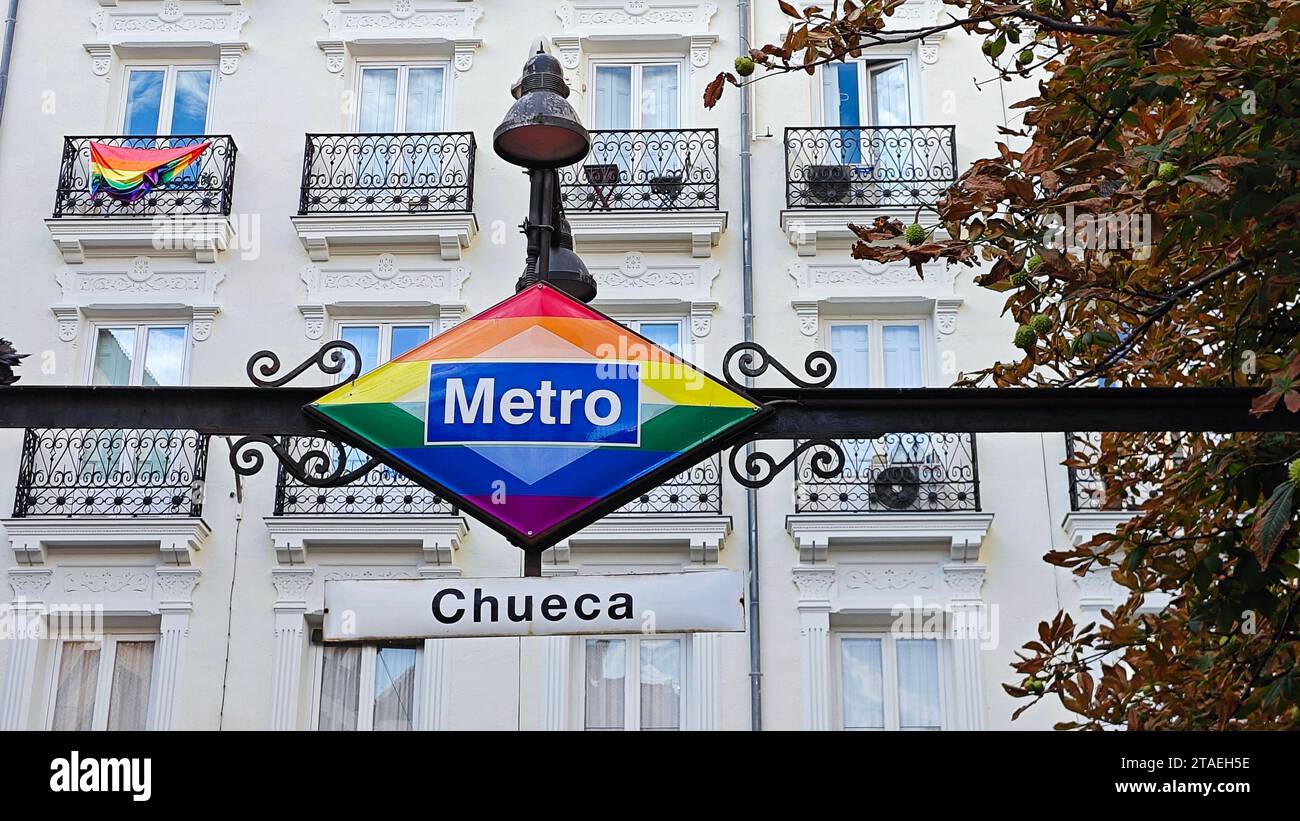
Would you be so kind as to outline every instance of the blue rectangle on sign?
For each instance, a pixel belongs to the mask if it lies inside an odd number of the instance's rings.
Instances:
[[[639,365],[609,362],[480,361],[474,362],[432,362],[430,372],[425,438],[428,444],[488,444],[497,443],[639,445]]]

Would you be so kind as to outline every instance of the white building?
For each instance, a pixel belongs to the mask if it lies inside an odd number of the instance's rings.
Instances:
[[[388,470],[346,489],[304,489],[274,469],[236,483],[225,439],[182,432],[0,430],[0,531],[12,600],[0,649],[0,728],[299,729],[750,729],[752,671],[760,675],[762,728],[1046,728],[1062,714],[1046,704],[1012,725],[1013,702],[1002,691],[1015,650],[1061,607],[1088,621],[1115,596],[1108,578],[1077,579],[1042,562],[1041,556],[1124,515],[1096,510],[1095,483],[1070,481],[1064,435],[895,435],[849,446],[849,473],[834,483],[808,481],[804,459],[749,499],[715,459],[549,551],[545,573],[585,574],[725,566],[747,570],[751,532],[757,540],[761,652],[752,655],[748,634],[430,640],[406,645],[326,648],[316,640],[326,579],[519,576],[522,553]],[[245,385],[248,356],[266,347],[292,365],[340,336],[377,364],[509,295],[523,265],[527,180],[489,145],[533,38],[543,36],[565,69],[575,107],[593,131],[593,154],[565,174],[564,196],[579,251],[601,286],[595,305],[712,372],[742,335],[743,232],[740,95],[732,88],[714,111],[702,108],[703,86],[742,52],[738,4],[707,0],[66,0],[22,4],[0,138],[0,225],[5,226],[0,332],[28,353],[22,384]],[[992,147],[1024,85],[992,83],[976,40],[957,32],[817,74],[769,78],[753,87],[751,210],[756,339],[791,367],[817,348],[835,352],[842,385],[935,386],[1015,352],[999,295],[974,287],[972,270],[869,265],[851,259],[846,223],[890,212],[904,217]],[[131,204],[89,193],[89,141],[155,147],[211,142],[181,178]],[[73,606],[102,613],[103,640],[18,630],[26,618]],[[774,1],[754,0],[751,43],[778,40],[787,24]],[[946,630],[900,636],[902,621],[944,627],[979,613],[984,637]],[[914,0],[898,11],[902,28],[936,19],[939,3]]]

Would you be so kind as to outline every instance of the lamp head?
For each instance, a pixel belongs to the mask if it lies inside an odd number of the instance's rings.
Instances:
[[[543,42],[539,41],[511,91],[516,100],[494,133],[493,146],[497,154],[511,164],[531,169],[557,168],[573,164],[585,157],[590,150],[590,136],[567,99],[570,91],[564,80],[559,62],[547,53]]]

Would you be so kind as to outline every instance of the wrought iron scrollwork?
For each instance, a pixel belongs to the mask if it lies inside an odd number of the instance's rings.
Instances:
[[[763,374],[770,368],[775,369],[795,385],[806,388],[822,388],[830,385],[837,373],[837,365],[833,356],[826,351],[815,351],[808,355],[804,362],[804,369],[810,378],[806,379],[799,377],[777,360],[762,346],[753,342],[742,342],[731,347],[724,356],[723,365],[724,379],[733,386],[743,386],[743,381],[735,376],[731,369],[733,360],[742,377],[755,378]]]
[[[382,464],[379,459],[370,458],[358,466],[350,467],[347,448],[341,441],[321,432],[318,440],[321,445],[294,454],[279,438],[263,435],[247,435],[233,442],[230,448],[230,463],[236,474],[247,476],[258,473],[265,465],[265,455],[254,446],[263,445],[273,453],[286,472],[303,485],[314,487],[330,487],[346,485],[359,479]],[[333,453],[327,452],[326,447],[331,448]]]
[[[245,369],[250,380],[259,387],[282,387],[315,365],[325,374],[334,375],[341,373],[351,362],[352,372],[344,381],[352,381],[359,377],[362,369],[361,357],[356,347],[342,340],[335,340],[325,344],[313,355],[282,376],[276,376],[282,365],[277,354],[269,350],[259,351],[251,356]]]
[[[766,486],[786,467],[808,451],[813,451],[804,468],[820,478],[829,480],[838,477],[844,469],[845,455],[838,443],[829,439],[804,441],[797,444],[789,455],[779,460],[768,453],[757,450],[749,451],[746,445],[738,445],[732,448],[728,461],[729,470],[733,478],[743,486],[756,489]],[[737,460],[743,453],[744,457],[743,474]]]

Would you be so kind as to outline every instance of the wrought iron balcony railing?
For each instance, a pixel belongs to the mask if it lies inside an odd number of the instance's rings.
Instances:
[[[718,133],[716,129],[649,129],[643,130],[591,130],[591,151],[582,162],[559,170],[563,205],[567,211],[621,211],[634,210],[665,211],[719,208]]]
[[[1076,511],[1122,511],[1135,510],[1155,495],[1158,485],[1145,483],[1133,486],[1094,468],[1070,466],[1068,470],[1071,510]],[[1067,454],[1071,461],[1082,462],[1093,462],[1098,458],[1103,441],[1103,434],[1098,432],[1066,432]]]
[[[956,179],[955,126],[909,126],[875,127],[846,126],[810,128],[786,128],[785,135],[786,175],[786,199],[788,208],[877,208],[914,207],[935,202]]]
[[[227,135],[174,135],[170,136],[135,136],[69,137],[65,138],[53,216],[126,217],[229,215],[231,211],[237,149],[233,139]],[[170,181],[157,187],[132,202],[109,196],[102,191],[92,193],[91,142],[124,148],[156,149],[175,148],[210,143],[197,160]]]
[[[969,433],[887,433],[876,439],[838,441],[846,456],[841,476],[830,480],[819,478],[811,469],[810,462],[818,448],[813,448],[801,454],[797,462],[795,512],[867,513],[889,512],[980,511],[977,455],[974,435]]]
[[[200,516],[209,439],[193,431],[86,429],[28,429],[24,435],[14,509],[14,517],[43,516],[85,517],[90,516]]]
[[[722,510],[721,457],[716,454],[647,492],[618,510],[614,515],[679,514],[720,514]]]
[[[390,213],[467,212],[472,210],[476,142],[472,132],[449,133],[339,134],[307,134],[299,211],[301,215],[321,213]]]
[[[318,488],[303,484],[287,473],[281,464],[278,472],[274,513],[278,516],[309,515],[386,515],[400,514],[423,515],[450,515],[455,512],[452,505],[425,488],[412,482],[400,473],[386,466],[375,467],[360,479],[344,486]],[[311,437],[286,437],[281,441],[295,460],[312,450],[321,450],[328,454],[335,454],[334,448],[323,440]],[[360,467],[370,457],[348,447],[346,457],[349,468]]]
[[[345,486],[320,488],[308,486],[294,479],[281,466],[278,473],[275,503],[275,516],[312,515],[406,514],[419,515],[451,515],[456,512],[452,504],[386,466],[377,467],[360,479]],[[618,510],[615,514],[721,513],[721,458],[715,455],[650,491]],[[322,440],[310,437],[286,437],[281,441],[295,460],[314,448],[333,455],[334,449]],[[348,448],[345,454],[350,467],[359,467],[369,458],[362,453]]]

